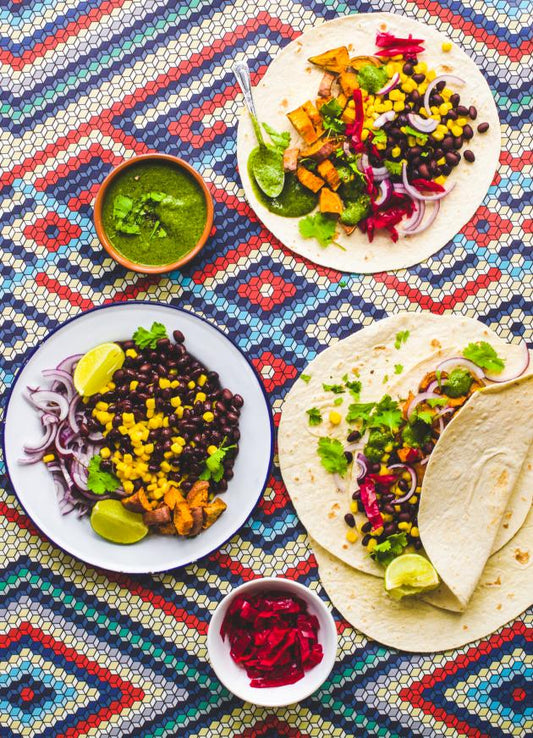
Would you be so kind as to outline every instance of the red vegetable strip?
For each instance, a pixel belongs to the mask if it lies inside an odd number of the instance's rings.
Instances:
[[[410,47],[416,45],[424,44],[424,39],[414,39],[411,34],[406,38],[397,37],[387,32],[379,32],[376,37],[376,45],[379,48],[388,48],[392,46],[399,47]]]
[[[380,511],[378,505],[375,489],[375,485],[373,481],[367,477],[360,484],[361,499],[368,519],[374,530],[382,526],[384,522]]]
[[[411,181],[411,184],[419,190],[425,190],[429,192],[444,192],[445,188],[441,185],[433,181],[420,178]]]

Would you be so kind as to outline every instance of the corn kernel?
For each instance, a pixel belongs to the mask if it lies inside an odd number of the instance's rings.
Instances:
[[[384,112],[386,112],[391,111],[393,108],[393,102],[390,100],[386,100],[383,102]]]
[[[52,453],[51,453],[43,456],[42,460],[44,463],[48,463],[53,461],[54,459],[55,461],[55,455]]]
[[[184,408],[182,407],[177,407],[175,411],[175,414],[180,420],[183,416],[184,412]]]
[[[393,516],[390,514],[383,513],[382,516],[382,517],[385,522],[389,522],[393,520]]]
[[[367,552],[370,553],[374,550],[377,544],[377,542],[375,538],[371,538],[368,543],[366,549],[367,547]]]
[[[198,402],[205,402],[207,398],[206,394],[203,392],[198,392],[195,398],[195,403]]]
[[[468,119],[464,117],[459,117],[456,121],[456,125],[463,127],[468,124]]]
[[[170,385],[172,389],[174,389],[180,386],[180,382],[177,380],[172,380]]]
[[[350,511],[353,513],[357,513],[358,511],[358,506],[357,501],[353,501],[353,499],[350,503]]]
[[[109,407],[109,403],[102,401],[98,401],[95,406],[95,410],[100,411],[107,411]],[[93,415],[95,414],[93,410]]]
[[[340,424],[342,420],[342,416],[336,411],[331,411],[329,414],[329,422],[334,425],[338,425]]]
[[[102,459],[107,459],[111,456],[111,452],[109,448],[107,447],[102,447],[99,453]]]
[[[206,411],[208,412],[203,413],[202,417],[205,422],[213,422],[214,418],[214,414],[210,411]]]
[[[132,391],[136,390],[139,384],[140,383],[136,380],[132,380],[129,385],[129,390]]]
[[[133,451],[136,456],[141,457],[143,454],[143,448],[140,446],[136,446],[138,447],[134,447]]]
[[[175,438],[175,442],[182,446],[185,446],[186,442],[184,437],[179,436]]]
[[[366,140],[367,139],[369,134],[369,130],[366,128],[365,128],[362,130],[361,137],[362,140]]]
[[[160,378],[159,381],[159,385],[161,389],[165,389],[169,388],[171,384],[170,380],[169,380],[165,378]]]
[[[377,528],[370,531],[370,535],[376,537],[380,536],[383,532],[383,527],[381,526]]]
[[[403,111],[405,108],[405,103],[402,101],[398,101],[396,102],[395,102],[393,107],[394,111],[399,112]]]
[[[163,472],[167,473],[171,471],[171,467],[169,463],[165,461],[160,464],[160,468]]]
[[[442,186],[444,185],[446,181],[446,177],[442,175],[438,176],[440,177],[435,178],[434,182]]]
[[[170,399],[170,403],[172,407],[177,408],[181,405],[181,399],[179,396],[175,396]]]
[[[462,129],[460,126],[456,125],[454,125],[450,130],[454,137],[460,137],[462,134]]]
[[[413,526],[410,531],[410,535],[414,537],[418,537],[420,536],[418,527],[414,526]]]
[[[166,491],[167,490],[162,488],[158,488],[152,493],[152,497],[157,500],[159,500],[163,498]]]
[[[210,445],[207,449],[208,456],[213,454],[218,450],[217,446],[213,445]]]
[[[397,101],[403,99],[403,94],[397,89],[393,89],[389,94],[389,100]]]
[[[122,414],[122,418],[123,424],[124,426],[129,427],[133,426],[135,422],[135,418],[133,413],[126,413],[126,412]]]
[[[429,81],[433,81],[436,77],[436,72],[433,70],[429,70],[426,75],[426,79]]]
[[[403,522],[403,521],[398,523],[398,529],[404,531],[408,532],[410,531],[412,527],[412,523],[408,522]]]
[[[147,409],[155,409],[155,398],[148,398],[146,401],[146,405]]]
[[[166,453],[165,451],[163,455],[165,459],[170,459],[173,455],[172,451],[167,451]]]
[[[396,158],[400,156],[401,154],[401,148],[397,146],[395,146],[391,151],[391,153],[392,157]]]
[[[187,385],[188,388],[190,389],[194,389],[196,385],[196,383],[192,380],[190,380]]]
[[[132,494],[134,490],[134,486],[132,482],[128,480],[123,483],[123,488],[126,493],[131,494]]]
[[[351,529],[347,531],[346,536],[346,540],[351,543],[355,543],[356,539],[357,540],[358,536],[355,530]]]
[[[138,354],[135,349],[131,348],[126,350],[125,355],[130,358],[137,358],[138,356]]]
[[[109,382],[107,385],[107,391],[111,391],[117,388],[114,382]]]
[[[413,495],[409,500],[409,504],[414,505],[416,505],[418,501],[418,497],[415,495]]]
[[[452,48],[452,43],[447,41],[442,43],[442,47],[441,47],[443,52],[449,52]]]
[[[171,446],[171,450],[173,454],[178,455],[182,453],[182,446],[177,443],[173,443]]]
[[[425,62],[421,62],[414,66],[414,71],[416,74],[425,73],[427,70],[427,66]]]

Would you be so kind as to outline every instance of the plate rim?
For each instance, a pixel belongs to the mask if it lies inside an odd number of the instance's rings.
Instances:
[[[255,509],[267,486],[273,464],[275,448],[275,425],[268,395],[258,372],[251,361],[242,350],[223,330],[206,318],[188,309],[159,301],[134,299],[95,306],[59,323],[35,346],[29,352],[15,372],[13,380],[4,397],[4,420],[0,435],[7,480],[19,504],[32,523],[44,537],[60,550],[87,565],[100,570],[124,574],[150,575],[169,572],[186,567],[212,554],[223,547],[247,522]],[[270,442],[269,459],[264,481],[247,516],[240,525],[215,547],[188,561],[173,566],[154,569],[148,571],[118,568],[111,569],[90,561],[59,544],[35,522],[19,495],[11,476],[6,449],[7,423],[9,407],[16,387],[24,370],[44,343],[48,341],[65,326],[90,314],[119,307],[128,307],[133,305],[161,307],[183,313],[206,324],[219,333],[236,349],[251,371],[261,391],[265,405],[270,429]]]

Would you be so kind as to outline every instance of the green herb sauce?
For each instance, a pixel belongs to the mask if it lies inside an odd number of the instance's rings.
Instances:
[[[151,265],[164,265],[177,261],[195,246],[204,230],[207,218],[207,205],[203,191],[194,178],[186,171],[177,165],[159,160],[140,162],[127,168],[116,177],[109,187],[103,203],[103,225],[106,233],[113,246],[126,258],[138,264]],[[120,213],[128,211],[128,201],[130,210],[125,219],[121,220]]]
[[[259,202],[270,211],[280,216],[294,218],[302,216],[310,212],[316,207],[318,200],[318,195],[305,188],[293,174],[288,171],[285,175],[285,183],[281,194],[275,198],[269,198],[262,192],[255,181],[252,171],[251,164],[253,150],[248,160],[248,172],[254,193]]]
[[[471,374],[465,369],[461,368],[457,368],[452,370],[445,381],[443,388],[444,392],[448,397],[455,398],[465,396],[469,391],[473,381]]]
[[[388,80],[388,76],[384,67],[376,67],[370,64],[362,67],[359,71],[357,78],[360,86],[369,92],[374,94],[384,86]]]

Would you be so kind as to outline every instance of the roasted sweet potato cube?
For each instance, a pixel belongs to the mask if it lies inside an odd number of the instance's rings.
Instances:
[[[324,180],[317,176],[313,173],[305,168],[300,166],[296,171],[296,175],[301,184],[315,193],[319,191],[321,187],[325,184]]]
[[[215,498],[213,501],[203,508],[204,518],[203,529],[209,528],[220,516],[223,513],[227,506],[225,502],[219,498]]]
[[[339,73],[343,72],[348,65],[350,61],[348,50],[345,46],[342,46],[328,51],[322,54],[307,59],[312,63],[330,72]]]
[[[193,519],[193,525],[189,534],[189,537],[193,537],[199,534],[203,528],[204,518],[204,513],[202,507],[192,507],[191,512]]]
[[[341,181],[337,170],[333,164],[328,158],[318,164],[317,170],[321,177],[325,179],[327,184],[331,190],[336,191],[340,185]]]
[[[318,134],[307,112],[301,107],[292,111],[287,114],[289,119],[296,130],[299,133],[306,143],[310,144],[317,140],[320,134]]]
[[[186,498],[188,504],[192,507],[203,507],[209,502],[209,482],[207,481],[200,480],[195,482],[188,494]]]
[[[135,493],[121,500],[124,507],[129,510],[133,512],[143,512],[145,508],[143,506],[140,500],[139,493],[135,491]]]
[[[143,488],[141,488],[138,492],[140,502],[142,506],[143,510],[148,511],[153,510],[159,504],[157,500],[151,501],[149,500]]]
[[[320,192],[319,204],[319,208],[322,213],[336,214],[339,215],[343,212],[343,204],[339,195],[326,187],[323,187]]]
[[[171,486],[164,495],[164,503],[171,509],[169,510],[174,510],[177,501],[183,502],[185,499],[183,495],[179,489],[173,486]]]
[[[310,101],[308,101],[301,106],[308,116],[314,126],[315,130],[322,132],[322,119],[320,114],[316,106]]]
[[[315,104],[316,108],[320,111],[321,107],[334,98],[330,97],[326,97],[320,98],[320,97],[315,100]]]
[[[348,97],[342,92],[336,97],[337,102],[340,106],[343,110],[344,109],[348,101]]]
[[[348,71],[344,71],[339,77],[339,83],[343,92],[347,97],[351,97],[355,89],[359,87],[357,76],[354,72]]]
[[[175,527],[179,535],[188,536],[193,527],[194,521],[189,505],[184,501],[177,501],[173,513],[173,519]]]
[[[349,124],[353,123],[355,120],[355,104],[353,100],[350,100],[347,104],[341,116],[342,122]]]
[[[144,524],[148,526],[163,525],[171,522],[172,518],[170,509],[165,503],[153,510],[144,512],[143,517]]]

